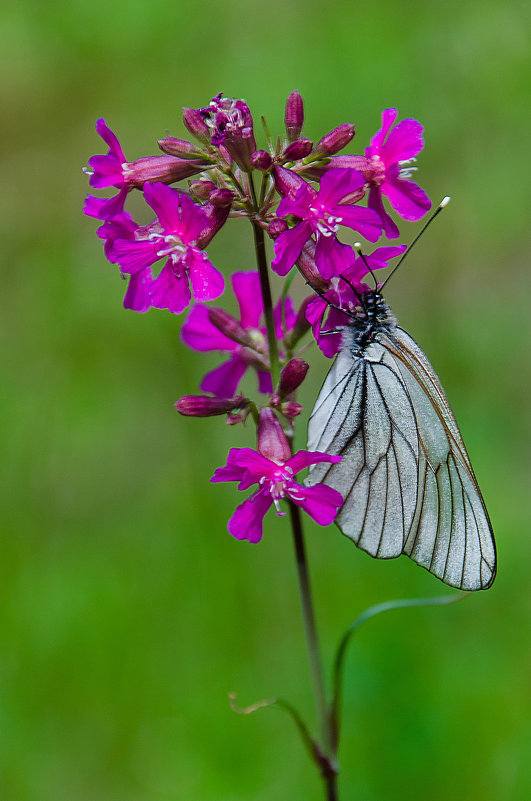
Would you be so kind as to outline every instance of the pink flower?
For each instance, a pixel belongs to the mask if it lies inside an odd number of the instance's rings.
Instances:
[[[406,245],[378,248],[371,254],[365,255],[364,259],[358,255],[341,275],[332,279],[332,287],[325,293],[324,297],[316,295],[306,306],[306,318],[311,325],[313,334],[320,349],[327,358],[332,358],[339,350],[341,346],[341,334],[330,334],[326,332],[349,325],[350,320],[348,315],[344,314],[338,309],[330,308],[330,303],[340,307],[351,313],[355,313],[361,306],[360,297],[370,288],[360,280],[369,273],[367,263],[373,271],[387,267],[389,260],[398,256],[406,250]],[[323,330],[323,322],[327,312],[326,330]]]
[[[132,162],[127,162],[117,137],[106,124],[105,119],[99,118],[96,124],[96,130],[109,149],[106,155],[95,155],[90,158],[88,164],[89,184],[95,188],[104,188],[112,186],[120,190],[117,195],[108,199],[101,199],[91,195],[87,196],[83,210],[87,215],[101,219],[109,219],[122,212],[127,195],[132,188],[141,188],[146,181],[170,183],[189,177],[201,171],[206,166],[203,160],[177,158],[170,155],[161,155],[142,158]]]
[[[396,109],[391,108],[382,111],[382,126],[373,137],[365,152],[366,157],[364,167],[360,166],[370,184],[368,205],[380,215],[383,221],[386,235],[390,238],[399,237],[399,230],[394,222],[384,209],[382,195],[386,196],[394,209],[404,220],[415,221],[420,219],[431,206],[431,202],[424,191],[409,178],[412,170],[416,169],[412,164],[424,145],[422,134],[423,129],[419,122],[410,118],[402,120],[390,131],[398,113]]]
[[[244,171],[250,171],[250,156],[256,150],[256,146],[253,129],[253,119],[249,107],[245,101],[225,97],[220,93],[212,99],[207,107],[198,111],[211,133],[211,141],[214,146],[224,146],[230,155]]]
[[[134,275],[163,258],[167,259],[160,273],[151,286],[151,305],[158,308],[167,308],[170,312],[179,313],[190,304],[191,297],[190,284],[195,300],[211,300],[220,296],[224,289],[224,279],[220,272],[215,269],[197,243],[211,223],[205,212],[186,195],[161,183],[146,183],[143,190],[145,199],[157,214],[158,221],[135,232],[134,237],[118,238],[112,244],[112,259],[119,263],[123,273]]]
[[[279,234],[275,241],[275,257],[272,263],[273,270],[281,275],[285,275],[297,261],[304,246],[314,234],[316,242],[315,260],[322,277],[327,278],[341,273],[352,259],[352,248],[337,241],[336,234],[341,224],[357,231],[371,241],[376,241],[380,235],[382,227],[381,219],[375,211],[341,202],[351,198],[360,199],[363,195],[366,181],[362,173],[349,169],[331,169],[322,176],[319,192],[299,177],[299,185],[293,197],[284,197],[278,206],[277,215],[281,217],[293,215],[301,220],[295,226]]]
[[[298,451],[293,457],[280,424],[271,409],[262,409],[258,430],[258,451],[249,448],[231,449],[225,466],[217,469],[212,477],[211,482],[239,481],[238,490],[245,490],[257,483],[260,487],[237,508],[228,523],[228,532],[237,539],[246,539],[254,544],[262,539],[262,520],[273,503],[279,516],[286,513],[280,510],[280,501],[287,498],[302,509],[320,525],[328,525],[333,522],[343,501],[341,494],[324,484],[318,484],[312,487],[303,487],[293,479],[296,474],[310,465],[325,462],[335,463],[341,460],[341,456],[333,456],[320,452]]]
[[[230,354],[230,358],[218,367],[206,374],[200,386],[202,390],[212,393],[218,397],[230,398],[234,396],[238,384],[249,367],[257,369],[259,392],[272,393],[273,389],[270,372],[266,369],[268,359],[266,329],[260,324],[263,308],[259,277],[256,271],[234,273],[231,278],[232,287],[240,308],[240,321],[225,313],[218,326],[213,324],[211,319],[217,310],[198,304],[192,308],[181,330],[182,340],[190,347],[199,351],[213,351],[217,350]],[[280,341],[294,326],[297,318],[290,298],[286,297],[283,315],[281,301],[275,306],[274,313],[277,337]]]

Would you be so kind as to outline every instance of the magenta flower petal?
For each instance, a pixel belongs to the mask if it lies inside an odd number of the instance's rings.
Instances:
[[[121,187],[124,183],[124,177],[121,163],[113,156],[94,155],[89,159],[88,165],[92,173],[89,178],[89,184],[95,188],[105,188],[109,186]]]
[[[228,523],[228,530],[231,535],[240,540],[247,540],[252,543],[260,542],[263,532],[263,520],[264,516],[271,506],[273,502],[271,496],[260,491],[249,498],[237,507],[234,513]]]
[[[380,215],[382,222],[384,231],[387,238],[391,239],[399,237],[400,235],[399,229],[393,220],[384,208],[381,195],[380,188],[371,186],[369,192],[368,206]]]
[[[311,225],[306,222],[302,222],[280,234],[275,241],[275,257],[270,264],[272,268],[278,275],[286,275],[296,262],[301,252],[304,245],[311,236]]]
[[[325,462],[336,463],[340,461],[342,457],[337,455],[331,455],[317,451],[312,451],[300,450],[286,462],[285,466],[291,468],[294,475],[295,475],[302,470],[314,464]]]
[[[423,148],[424,144],[423,135],[423,127],[416,119],[408,118],[401,121],[393,128],[384,144],[381,148],[381,156],[385,163],[389,164],[415,157]]]
[[[202,305],[195,305],[191,310],[186,320],[181,329],[181,338],[183,342],[191,348],[200,351],[210,351],[214,350],[233,351],[239,347],[235,342],[224,335],[209,319],[208,308]]]
[[[194,298],[199,301],[203,301],[212,300],[220,296],[224,292],[225,283],[223,275],[213,266],[204,253],[197,248],[189,248],[186,257],[186,265],[189,270],[190,282],[193,290]]]
[[[290,297],[286,296],[283,303],[281,299],[277,302],[273,310],[273,316],[275,327],[275,331],[277,339],[281,339],[294,327],[297,320],[297,313],[294,308],[293,303]]]
[[[152,287],[152,306],[162,309],[168,309],[169,312],[177,314],[181,312],[189,305],[191,298],[188,277],[184,272],[181,274],[176,271],[170,258],[166,263],[158,277],[154,281]]]
[[[263,311],[263,306],[259,276],[257,271],[246,272],[240,271],[233,274],[231,280],[233,290],[239,305],[241,325],[245,328],[248,327],[257,328]]]
[[[96,123],[96,131],[108,146],[110,150],[120,163],[122,163],[126,161],[124,154],[117,137],[109,127],[108,127],[104,118],[99,118]]]
[[[257,369],[258,384],[258,388],[260,393],[265,394],[273,394],[273,385],[272,381],[271,374],[263,370]]]
[[[147,312],[151,306],[151,286],[153,282],[153,276],[150,268],[146,268],[138,273],[131,275],[123,302],[124,308],[140,312]]]
[[[283,198],[280,202],[277,209],[277,216],[282,217],[290,214],[303,219],[307,216],[308,209],[315,201],[317,197],[317,192],[312,186],[304,182],[297,190],[293,198],[287,197]]]
[[[294,503],[301,508],[320,525],[329,525],[335,520],[338,510],[343,505],[343,498],[341,494],[332,488],[324,484],[318,484],[312,487],[300,487],[300,492],[291,496]]]
[[[323,278],[327,279],[339,274],[345,270],[354,259],[354,253],[351,247],[341,243],[334,236],[326,237],[322,236],[318,238],[315,250],[315,260],[320,273]]]
[[[234,481],[240,481],[245,473],[245,468],[239,467],[235,465],[234,460],[240,449],[236,448],[231,448],[228,455],[226,466],[217,468],[210,480],[211,483]]]
[[[353,169],[329,169],[323,176],[320,183],[319,198],[319,203],[327,207],[332,207],[337,205],[342,199],[363,187],[365,183],[365,179],[361,172]]]
[[[223,363],[218,367],[206,374],[199,387],[204,391],[210,392],[218,397],[230,398],[234,396],[239,382],[248,368],[247,363],[242,359],[235,354],[231,359]]]
[[[105,220],[110,219],[123,212],[124,205],[128,194],[128,189],[124,186],[117,195],[111,198],[98,198],[92,195],[87,196],[83,210],[85,214],[95,218]]]
[[[398,112],[394,107],[383,111],[381,116],[382,122],[382,126],[370,140],[370,145],[366,150],[366,154],[369,158],[373,154],[373,150],[380,150],[390,128],[396,119]]]
[[[254,483],[259,482],[262,477],[273,475],[278,469],[278,465],[255,450],[250,448],[241,448],[233,457],[233,463],[239,467],[243,467],[254,476]]]
[[[390,203],[400,216],[409,221],[415,221],[421,218],[431,206],[431,202],[424,191],[416,184],[411,181],[401,179],[398,179],[385,183],[381,188],[382,193],[386,195]]]
[[[159,182],[155,183],[146,182],[143,187],[143,191],[146,201],[155,212],[163,228],[168,232],[178,232],[181,228],[181,220],[179,214],[179,201],[180,193],[168,186]]]
[[[188,196],[183,193],[176,193],[176,190],[170,190],[179,195],[180,217],[180,221],[178,229],[182,238],[189,242],[196,241],[201,233],[208,225],[208,218],[201,208],[194,203]]]
[[[333,209],[333,213],[341,217],[341,223],[360,233],[367,239],[372,242],[377,241],[381,234],[382,226],[382,220],[375,210],[358,206],[341,205]]]
[[[133,274],[151,265],[157,261],[159,257],[157,251],[157,244],[146,240],[139,240],[117,239],[114,243],[112,250],[113,254],[113,260],[120,265],[122,272],[126,273]]]

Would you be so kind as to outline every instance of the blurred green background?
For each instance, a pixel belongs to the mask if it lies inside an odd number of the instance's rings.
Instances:
[[[4,4],[0,16],[2,299],[4,374],[1,397],[2,499],[0,550],[0,800],[14,801],[125,801],[321,799],[321,787],[288,719],[274,710],[242,718],[229,710],[228,693],[236,690],[241,704],[279,694],[313,715],[288,523],[271,518],[259,547],[233,541],[224,528],[238,498],[234,487],[207,483],[231,444],[249,444],[250,432],[227,428],[220,419],[202,421],[180,418],[171,405],[182,394],[195,392],[202,375],[218,358],[185,351],[178,339],[179,320],[162,311],[138,315],[121,309],[123,285],[103,257],[94,222],[80,213],[87,183],[80,166],[103,148],[92,126],[103,115],[120,137],[128,159],[156,153],[155,140],[167,132],[183,136],[180,106],[201,106],[219,91],[244,98],[279,131],[286,95],[296,87],[306,100],[305,134],[315,139],[344,120],[357,123],[357,137],[349,151],[358,153],[378,126],[381,109],[392,105],[425,123],[426,145],[418,180],[435,202],[448,193],[454,200],[389,287],[388,296],[403,326],[422,344],[441,377],[458,417],[490,511],[499,545],[499,574],[493,589],[446,608],[397,611],[367,624],[349,653],[346,675],[341,801],[392,801],[469,799],[525,801],[531,796],[529,528],[530,265],[529,256],[530,5],[524,2],[395,3],[244,2],[21,0]],[[406,558],[378,563],[359,551],[336,530],[307,525],[308,542],[325,662],[342,630],[367,605],[392,598],[452,593]],[[250,231],[243,222],[223,230],[208,252],[227,271],[253,267]],[[303,400],[310,406],[328,365],[315,353]],[[418,227],[403,225],[404,239],[410,241]]]

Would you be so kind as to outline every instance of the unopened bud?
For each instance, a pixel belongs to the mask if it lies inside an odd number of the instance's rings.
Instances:
[[[329,287],[329,282],[320,275],[315,260],[315,243],[310,239],[304,246],[297,261],[297,267],[308,284],[312,287],[322,292],[326,292]]]
[[[279,218],[274,218],[270,223],[268,227],[268,231],[270,238],[274,239],[281,233],[288,229],[288,224],[285,219]]]
[[[262,150],[258,150],[251,154],[250,159],[251,166],[255,169],[262,171],[266,171],[271,167],[272,163],[272,159],[270,155],[267,151]]]
[[[211,181],[195,181],[190,184],[190,191],[197,199],[202,200],[206,200],[210,197],[211,193],[217,189],[216,184]]]
[[[226,208],[231,206],[234,198],[234,194],[228,189],[224,188],[215,188],[210,195],[209,199],[211,203],[215,206],[219,208]]]
[[[277,190],[283,197],[287,197],[293,200],[299,187],[306,185],[304,179],[291,170],[277,165],[272,172]]]
[[[208,220],[208,224],[197,239],[197,244],[202,248],[206,247],[227,220],[232,206],[233,195],[231,191],[227,189],[220,189],[216,188],[211,192],[209,201],[202,206],[202,210]]]
[[[208,317],[211,323],[222,333],[230,339],[246,347],[252,347],[253,343],[249,334],[235,318],[223,309],[218,307],[213,307],[208,309]]]
[[[299,138],[287,146],[283,153],[283,158],[287,161],[296,161],[304,158],[309,155],[313,147],[313,143],[310,139],[304,138]]]
[[[280,405],[280,412],[287,418],[291,419],[299,415],[303,410],[303,406],[295,401],[288,401]]]
[[[281,399],[285,398],[296,390],[301,385],[305,378],[309,368],[308,363],[302,359],[298,358],[293,358],[286,364],[281,373],[276,393]]]
[[[172,137],[166,137],[157,141],[162,151],[170,155],[186,159],[201,157],[203,154],[200,148],[188,141]]]
[[[178,412],[185,416],[210,417],[229,413],[235,410],[244,408],[247,404],[248,400],[242,396],[238,396],[232,399],[227,399],[201,395],[188,395],[180,398],[174,405]]]
[[[355,134],[355,125],[344,123],[327,134],[320,140],[315,149],[314,154],[330,156],[333,155],[345,147],[351,141]]]
[[[184,124],[190,133],[205,144],[209,144],[211,138],[209,129],[199,110],[183,107],[183,120]]]
[[[272,410],[268,408],[261,409],[257,432],[258,451],[265,457],[279,464],[285,463],[291,456],[291,450],[282,427],[278,419]]]
[[[146,182],[160,182],[168,184],[190,177],[202,171],[207,166],[204,161],[178,158],[168,155],[141,158],[133,162],[128,163],[124,168],[124,173],[127,183],[136,187],[141,187]]]
[[[288,140],[292,142],[299,137],[302,129],[304,118],[303,101],[301,96],[298,91],[294,90],[287,99],[285,109],[285,127]]]

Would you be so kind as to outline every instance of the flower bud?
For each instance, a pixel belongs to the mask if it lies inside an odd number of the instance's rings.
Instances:
[[[200,148],[188,141],[172,137],[166,137],[157,141],[162,151],[170,155],[186,159],[195,158],[204,156]]]
[[[218,307],[212,307],[208,309],[208,316],[211,323],[222,333],[230,339],[246,347],[253,347],[253,341],[249,334],[234,317],[223,309]]]
[[[287,418],[291,419],[299,415],[303,410],[303,406],[297,402],[291,401],[283,403],[280,407],[280,412]]]
[[[122,167],[126,182],[131,186],[140,187],[146,182],[160,182],[168,184],[175,182],[199,173],[207,166],[204,161],[177,158],[169,155],[141,158]]]
[[[229,189],[216,187],[212,192],[209,199],[211,203],[215,206],[219,208],[230,208],[234,199],[234,195]]]
[[[265,457],[279,464],[286,462],[291,456],[291,450],[282,427],[278,419],[272,410],[268,408],[264,408],[260,410],[260,415],[257,432],[257,439],[258,451]]]
[[[321,277],[315,261],[315,244],[310,239],[304,246],[297,261],[297,266],[300,272],[308,284],[319,291],[326,292],[329,287],[329,282]]]
[[[207,200],[210,196],[213,191],[217,189],[216,184],[211,181],[206,181],[198,180],[200,181],[195,181],[190,184],[190,191],[197,199],[202,200]]]
[[[241,409],[247,405],[248,400],[242,396],[238,396],[232,399],[220,398],[202,395],[188,395],[180,398],[174,405],[178,412],[185,416],[207,417],[220,415],[228,413],[236,409]]]
[[[270,238],[274,239],[281,233],[288,229],[288,224],[285,219],[279,218],[274,218],[270,223],[268,227],[268,231]]]
[[[266,171],[271,167],[272,163],[272,159],[269,153],[263,150],[258,150],[251,154],[250,160],[251,166],[255,169],[262,171]]]
[[[210,131],[199,110],[183,107],[183,120],[184,124],[190,133],[205,144],[210,144]]]
[[[324,155],[329,156],[333,155],[345,147],[352,139],[355,133],[355,126],[351,124],[345,123],[337,127],[322,138],[316,147],[314,153],[317,155]]]
[[[272,172],[277,190],[283,197],[294,199],[297,191],[301,186],[306,185],[304,179],[291,170],[277,165]]]
[[[211,193],[209,201],[202,206],[202,210],[208,220],[208,225],[201,233],[197,241],[198,245],[203,248],[209,243],[225,223],[228,218],[231,208],[234,195],[229,189],[220,189],[216,187]]]
[[[292,142],[300,136],[304,119],[303,102],[302,98],[298,91],[294,90],[287,99],[285,109],[285,127],[288,140]]]
[[[299,138],[287,146],[282,154],[284,159],[287,161],[296,161],[304,158],[309,155],[313,147],[313,143],[310,139],[304,138]]]
[[[292,393],[301,385],[305,378],[309,368],[308,363],[302,359],[293,357],[283,369],[281,373],[279,382],[276,393],[281,398],[285,398]]]

